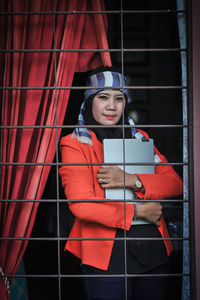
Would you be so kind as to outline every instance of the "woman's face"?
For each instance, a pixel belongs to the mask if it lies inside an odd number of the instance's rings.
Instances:
[[[121,91],[117,90],[103,90],[96,94],[93,100],[93,102],[92,111],[94,119],[100,124],[105,125],[115,125],[120,119],[122,115],[125,105],[125,97],[123,93]]]

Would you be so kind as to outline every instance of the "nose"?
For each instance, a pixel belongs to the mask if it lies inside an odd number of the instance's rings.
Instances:
[[[116,109],[116,105],[115,100],[113,96],[110,96],[107,103],[107,109],[114,110]]]

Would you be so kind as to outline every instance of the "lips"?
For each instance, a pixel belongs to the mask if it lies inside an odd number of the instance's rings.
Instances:
[[[111,114],[108,114],[104,116],[106,117],[106,118],[110,120],[111,120],[116,117],[114,116],[116,115]]]

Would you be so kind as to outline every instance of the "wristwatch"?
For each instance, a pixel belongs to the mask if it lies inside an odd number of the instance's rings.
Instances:
[[[135,183],[135,187],[137,187],[134,189],[139,190],[141,189],[143,185],[139,178],[137,176],[137,179]]]

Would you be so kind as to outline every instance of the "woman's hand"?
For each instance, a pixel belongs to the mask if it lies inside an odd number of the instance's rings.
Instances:
[[[99,170],[97,175],[97,179],[102,188],[120,188],[125,186],[126,187],[130,188],[134,188],[137,177],[135,174],[124,173],[119,167],[115,166],[102,166]],[[145,220],[158,226],[160,225],[160,220],[162,213],[162,207],[160,203],[161,202],[148,202],[141,204],[137,205],[137,217],[145,219]]]
[[[162,207],[160,203],[161,202],[150,202],[146,203],[137,205],[137,218],[142,218],[158,226],[160,226],[160,220],[162,213]]]
[[[102,188],[123,188],[125,183],[125,187],[133,188],[136,180],[137,179],[136,175],[132,174],[126,173],[118,167],[116,166],[102,166],[99,170],[97,175],[97,179]]]
[[[136,180],[138,179],[136,175],[134,174],[127,173],[120,169],[119,167],[115,166],[102,166],[99,170],[97,175],[97,179],[102,188],[122,188],[125,186],[126,188],[135,189]],[[145,191],[144,186],[139,190],[144,193]]]

